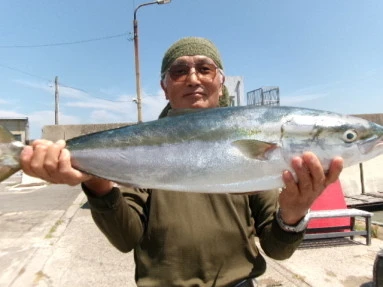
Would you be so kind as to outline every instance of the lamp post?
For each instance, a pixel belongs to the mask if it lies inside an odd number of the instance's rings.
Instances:
[[[139,57],[138,36],[138,22],[136,18],[136,16],[138,9],[144,6],[146,6],[154,4],[167,4],[171,2],[171,0],[158,0],[156,1],[144,3],[138,6],[134,11],[134,18],[133,22],[134,34],[133,38],[134,40],[135,62],[136,80],[136,91],[137,97],[136,104],[137,102],[138,123],[142,122],[142,115],[141,94],[141,89],[140,68]]]

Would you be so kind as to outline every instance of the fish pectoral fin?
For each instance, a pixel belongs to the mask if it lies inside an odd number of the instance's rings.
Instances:
[[[274,149],[278,147],[278,145],[274,143],[270,143],[256,140],[237,140],[232,143],[232,145],[236,147],[243,155],[249,158],[254,159],[263,160],[267,160],[267,153]]]

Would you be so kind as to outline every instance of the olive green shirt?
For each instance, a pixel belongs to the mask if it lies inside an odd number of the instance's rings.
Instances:
[[[254,236],[258,236],[260,244],[265,253],[272,258],[281,260],[291,256],[302,240],[304,233],[291,233],[283,231],[274,218],[278,205],[278,190],[260,192],[254,195],[216,194],[192,193],[157,190],[114,188],[112,192],[102,197],[95,197],[83,186],[88,198],[93,218],[97,225],[115,247],[124,252],[134,251],[136,270],[135,278],[138,286],[232,286],[245,278],[256,277],[265,272],[266,264],[255,243]]]

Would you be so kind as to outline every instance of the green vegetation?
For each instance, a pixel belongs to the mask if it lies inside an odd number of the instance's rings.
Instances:
[[[58,219],[54,225],[53,225],[48,233],[45,237],[47,239],[49,239],[53,237],[53,235],[57,229],[59,225],[61,225],[64,221],[60,219],[59,220]]]

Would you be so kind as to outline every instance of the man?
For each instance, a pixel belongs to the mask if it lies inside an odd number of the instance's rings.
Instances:
[[[284,172],[283,177],[286,186],[281,193],[275,190],[246,195],[190,193],[159,190],[135,189],[117,187],[111,182],[83,174],[71,167],[69,151],[65,149],[65,142],[61,141],[54,143],[40,139],[22,151],[22,167],[26,173],[42,178],[50,182],[74,185],[81,183],[82,187],[88,198],[94,220],[100,229],[114,246],[123,252],[134,250],[136,266],[136,281],[138,286],[255,286],[255,278],[266,272],[266,264],[255,243],[254,236],[259,236],[261,246],[267,255],[275,259],[285,259],[291,256],[302,240],[306,224],[305,217],[311,205],[326,187],[337,179],[342,169],[342,158],[333,159],[329,172],[325,174],[317,157],[309,152],[293,159],[291,164],[297,175],[297,183],[289,171]],[[166,116],[169,109],[215,108],[223,104],[225,78],[221,58],[217,49],[211,41],[205,39],[191,37],[179,40],[168,49],[163,58],[161,70],[161,86],[169,103],[160,116]]]

